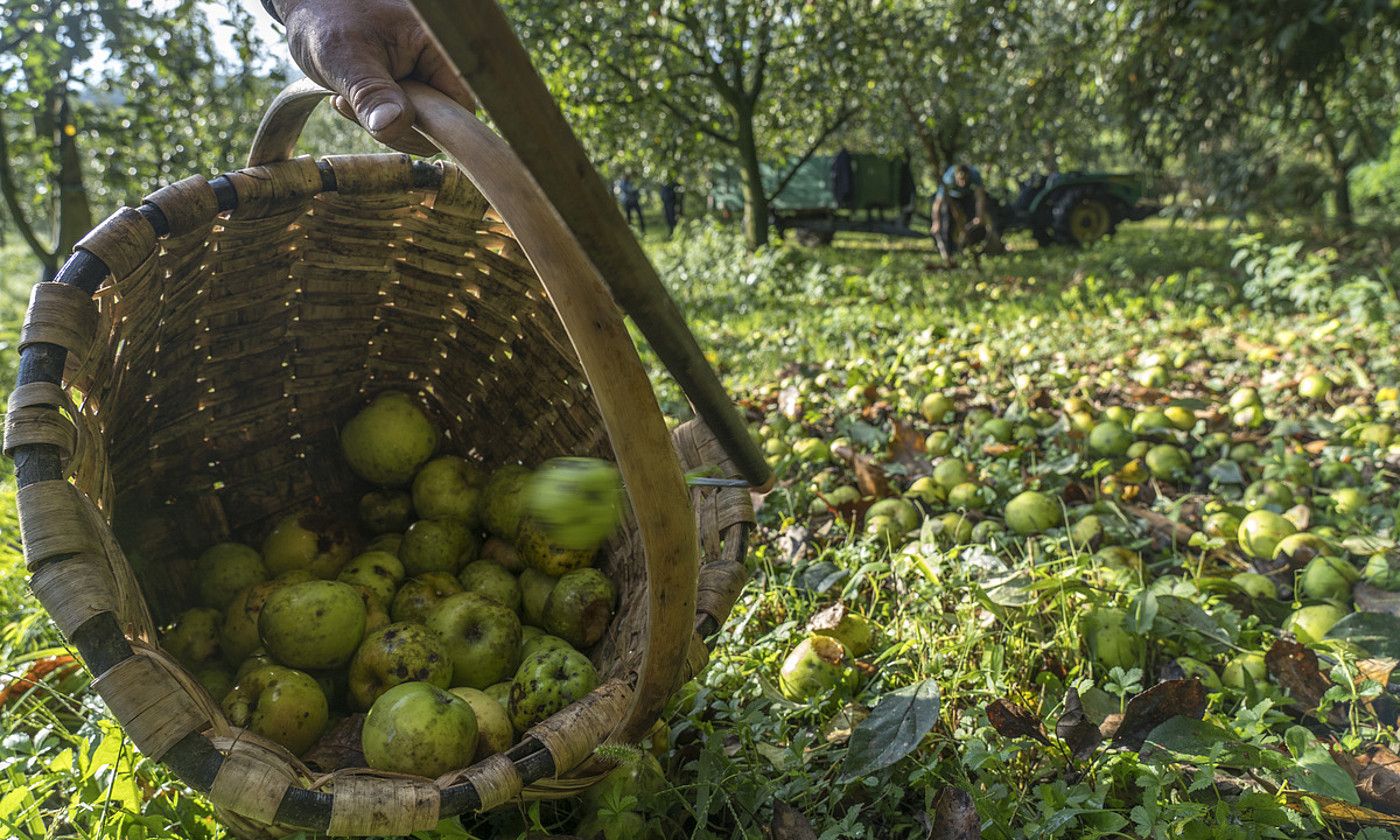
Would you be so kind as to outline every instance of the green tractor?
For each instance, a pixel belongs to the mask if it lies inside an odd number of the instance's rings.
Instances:
[[[830,244],[836,233],[849,231],[918,238],[929,236],[928,201],[914,195],[912,174],[903,159],[867,154],[840,156],[815,156],[802,163],[770,205],[770,217],[780,236],[791,230],[798,242],[808,246]],[[1158,212],[1158,206],[1142,201],[1148,189],[1142,178],[1126,173],[1066,172],[1032,177],[1022,182],[1015,200],[1007,203],[990,196],[1001,233],[1028,228],[1040,245],[1082,246],[1112,234],[1123,220],[1142,220]],[[723,213],[742,213],[743,203],[736,171],[724,170],[713,173],[710,206]],[[764,184],[776,186],[779,172],[763,167]]]
[[[1055,244],[1083,246],[1113,234],[1120,222],[1144,220],[1159,211],[1158,206],[1144,201],[1146,187],[1141,178],[1132,174],[1091,172],[1068,172],[1034,176],[1024,181],[1014,202],[997,206],[998,227],[1004,232],[1028,228],[1040,246]]]

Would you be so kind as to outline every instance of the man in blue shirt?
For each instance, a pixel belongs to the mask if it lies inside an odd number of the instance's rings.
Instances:
[[[955,254],[960,250],[985,242],[990,250],[1000,248],[990,201],[979,172],[966,164],[958,164],[946,170],[934,198],[931,213],[932,221],[931,232],[940,253],[950,266],[955,264]]]

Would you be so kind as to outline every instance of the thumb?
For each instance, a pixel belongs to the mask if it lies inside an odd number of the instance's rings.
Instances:
[[[382,142],[391,140],[411,131],[415,116],[414,108],[398,83],[389,76],[385,67],[357,62],[340,74],[344,80],[341,91],[361,125]]]

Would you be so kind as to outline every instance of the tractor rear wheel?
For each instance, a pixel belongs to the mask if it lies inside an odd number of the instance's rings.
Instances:
[[[1074,246],[1085,246],[1114,233],[1119,219],[1111,200],[1098,191],[1091,188],[1068,189],[1057,200],[1053,209],[1053,225],[1056,238],[1062,243]]]

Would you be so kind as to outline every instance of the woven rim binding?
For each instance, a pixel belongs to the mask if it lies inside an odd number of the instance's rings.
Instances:
[[[531,730],[509,751],[432,782],[345,772],[314,780],[290,756],[231,727],[188,675],[152,646],[152,622],[134,576],[101,510],[64,478],[75,470],[87,475],[87,488],[111,499],[112,481],[99,443],[81,421],[85,408],[69,405],[64,387],[91,364],[98,320],[91,296],[109,276],[121,277],[138,270],[169,239],[197,232],[217,215],[265,214],[320,192],[384,189],[437,190],[454,171],[452,166],[410,162],[401,154],[312,161],[305,159],[232,173],[208,181],[195,177],[155,192],[138,208],[123,208],[86,237],[54,281],[37,285],[25,325],[16,393],[23,397],[6,421],[5,451],[15,459],[26,560],[35,592],[96,677],[95,684],[142,752],[165,762],[184,782],[247,821],[343,835],[398,833],[431,828],[442,817],[493,807],[521,796],[571,795],[577,784],[539,785],[576,766],[586,775],[607,769],[588,760],[633,705],[637,688],[626,680],[609,680],[592,694]],[[746,577],[742,560],[754,513],[746,489],[698,487],[690,491],[702,554],[694,629],[676,677],[687,680],[702,668],[709,653],[704,640],[724,622]],[[704,426],[693,420],[674,430],[673,442],[683,468],[716,467],[727,476],[737,472]],[[675,683],[659,689],[668,696]]]

